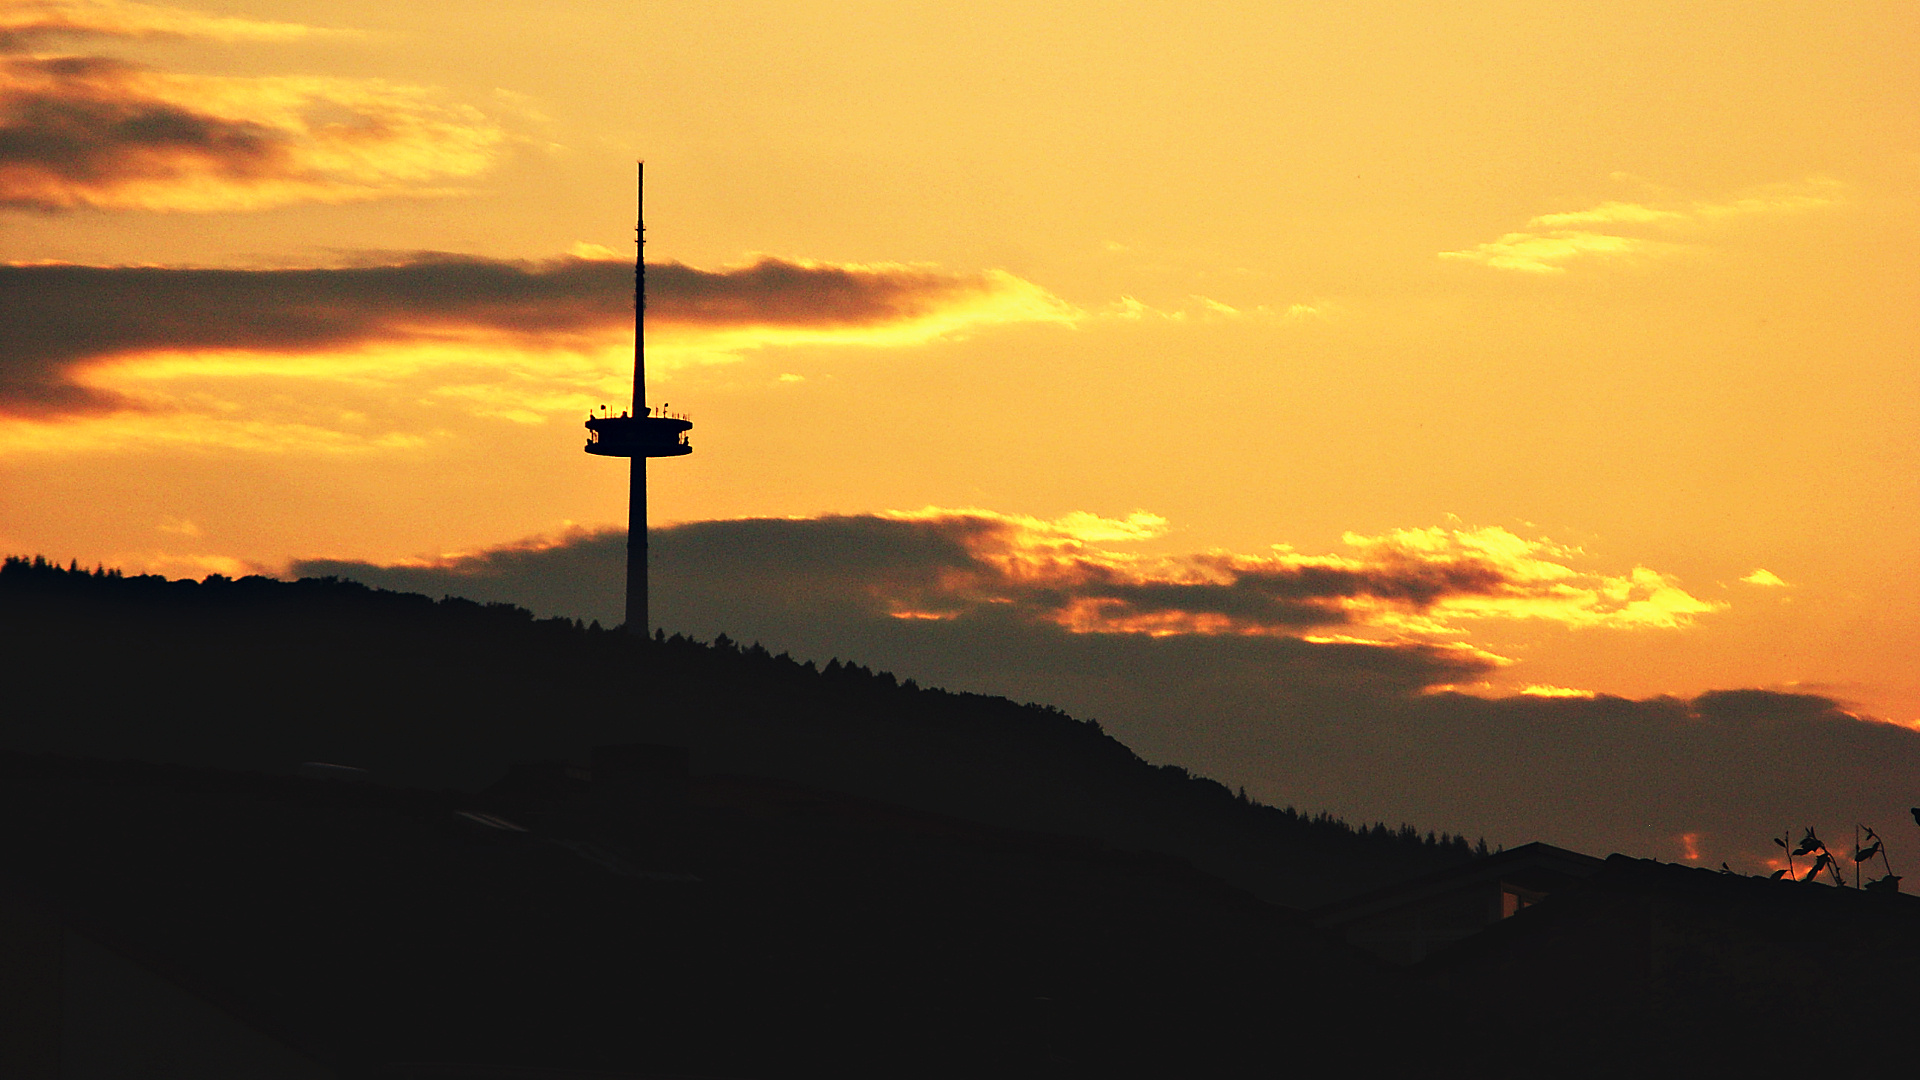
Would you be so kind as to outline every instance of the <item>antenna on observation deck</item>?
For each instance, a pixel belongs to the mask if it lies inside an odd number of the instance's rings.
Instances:
[[[630,493],[625,625],[628,632],[644,636],[649,634],[646,458],[682,456],[693,452],[685,434],[693,425],[683,417],[668,416],[662,408],[658,416],[646,405],[644,363],[645,355],[644,162],[639,162],[637,176],[637,201],[639,212],[636,228],[633,412],[616,416],[589,417],[585,425],[589,433],[585,451],[593,455],[630,458]]]

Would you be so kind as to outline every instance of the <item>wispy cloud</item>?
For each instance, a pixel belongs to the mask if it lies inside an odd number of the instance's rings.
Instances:
[[[1532,697],[1593,699],[1599,696],[1592,691],[1563,687],[1547,684],[1528,684],[1519,690],[1519,695]]]
[[[1365,629],[1389,637],[1458,635],[1467,622],[1490,619],[1540,620],[1581,627],[1676,628],[1721,606],[1694,598],[1668,576],[1641,566],[1615,575],[1573,568],[1581,552],[1542,540],[1527,540],[1501,528],[1401,530],[1377,536],[1346,535],[1350,553],[1305,555],[1283,545],[1264,555],[1215,552],[1181,555],[1141,555],[1101,545],[1145,537],[1165,524],[1141,514],[1122,522],[1093,518],[1042,522],[975,511],[929,509],[895,519],[944,523],[964,539],[979,571],[970,578],[948,574],[933,594],[894,601],[915,613],[943,615],[983,604],[1006,605],[1077,632],[1296,634],[1315,628]]]
[[[1476,619],[1530,619],[1577,627],[1657,629],[1686,627],[1698,616],[1725,608],[1725,604],[1698,599],[1682,589],[1674,577],[1640,565],[1615,574],[1575,568],[1585,552],[1544,539],[1526,539],[1502,528],[1454,529],[1436,527],[1395,531],[1376,536],[1346,535],[1345,542],[1356,549],[1360,565],[1450,567],[1457,574],[1483,573],[1496,584],[1486,589],[1459,590],[1436,596],[1421,609],[1390,606],[1366,612],[1365,621],[1414,630],[1444,632]]]
[[[171,38],[237,44],[286,42],[321,35],[350,36],[352,32],[116,0],[16,0],[0,9],[0,206],[49,212],[82,209],[173,211],[253,210],[299,202],[342,202],[391,197],[444,195],[493,165],[510,140],[504,129],[482,111],[427,88],[371,79],[303,75],[229,76],[166,71],[103,56],[33,52],[49,41]]]
[[[761,256],[749,263],[707,271],[672,262],[648,269],[649,323],[686,332],[668,347],[711,358],[768,346],[813,344],[899,346],[964,335],[988,326],[1015,323],[1074,324],[1084,313],[1038,285],[998,269],[959,274],[923,264],[879,263],[835,263]]]
[[[1086,313],[1084,317],[1135,322],[1154,320],[1178,323],[1191,321],[1206,322],[1252,320],[1292,322],[1329,316],[1332,306],[1328,301],[1296,302],[1285,304],[1261,304],[1244,307],[1237,307],[1205,295],[1191,294],[1183,304],[1163,307],[1151,305],[1129,294],[1097,311]]]
[[[1650,254],[1670,250],[1672,245],[1651,239],[1621,236],[1581,230],[1556,229],[1544,232],[1514,232],[1465,250],[1442,252],[1440,257],[1478,263],[1492,268],[1537,273],[1563,273],[1567,262],[1588,255],[1622,256]]]
[[[255,454],[301,454],[339,457],[419,449],[444,432],[403,430],[344,420],[337,410],[275,410],[250,408],[244,403],[197,393],[172,397],[156,395],[147,400],[168,406],[165,410],[118,414],[111,423],[84,426],[78,436],[70,425],[29,422],[0,423],[0,456],[131,450],[227,450]]]
[[[1530,220],[1528,226],[1538,228],[1560,228],[1572,226],[1661,223],[1677,223],[1689,220],[1689,214],[1675,210],[1657,209],[1635,203],[1610,201],[1588,210],[1540,215]]]
[[[103,57],[0,57],[0,205],[52,212],[85,208],[187,211],[252,210],[298,202],[344,202],[396,196],[430,196],[451,193],[450,182],[474,176],[492,166],[508,140],[504,130],[476,108],[443,99],[435,90],[374,80],[305,76],[212,76],[165,72]]]
[[[1526,228],[1467,249],[1441,252],[1440,258],[1477,263],[1491,268],[1543,274],[1565,273],[1568,263],[1582,259],[1648,257],[1669,254],[1687,249],[1686,239],[1735,219],[1804,213],[1831,207],[1841,201],[1840,184],[1830,180],[1816,180],[1794,185],[1772,185],[1718,201],[1696,201],[1668,206],[1609,201],[1588,209],[1538,215],[1528,221]]]
[[[429,254],[374,265],[266,270],[50,265],[0,266],[0,414],[42,422],[0,433],[0,451],[69,446],[74,438],[49,420],[130,410],[174,417],[163,421],[200,440],[211,430],[181,418],[196,413],[227,432],[226,445],[257,447],[266,431],[319,433],[326,425],[312,416],[285,418],[258,433],[233,427],[236,402],[207,404],[191,397],[251,378],[372,387],[398,385],[485,414],[532,422],[601,402],[631,376],[632,269],[630,263],[569,257],[543,262],[514,262]],[[909,344],[1008,322],[1065,320],[1071,309],[1038,286],[1000,271],[954,273],[923,266],[842,265],[765,257],[743,266],[706,270],[673,263],[649,267],[649,321],[657,353],[726,356],[750,348],[830,340],[874,346]],[[396,445],[340,431],[348,446]],[[114,438],[133,429],[116,420]],[[304,437],[298,445],[331,445]]]

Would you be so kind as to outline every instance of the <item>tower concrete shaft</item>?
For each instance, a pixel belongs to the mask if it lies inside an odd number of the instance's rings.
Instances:
[[[635,455],[630,462],[630,493],[625,610],[625,625],[628,632],[643,635],[650,634],[648,553],[647,457]]]

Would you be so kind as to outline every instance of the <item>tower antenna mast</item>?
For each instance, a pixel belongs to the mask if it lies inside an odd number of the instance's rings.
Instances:
[[[647,415],[647,162],[637,161],[634,173],[634,416]]]
[[[693,452],[686,435],[693,425],[683,417],[655,416],[646,403],[644,359],[646,298],[644,248],[644,161],[637,164],[637,196],[633,405],[631,413],[615,417],[591,417],[585,422],[590,435],[584,451],[594,455],[630,458],[630,490],[625,612],[625,630],[643,636],[651,633],[648,580],[647,458],[682,456]]]

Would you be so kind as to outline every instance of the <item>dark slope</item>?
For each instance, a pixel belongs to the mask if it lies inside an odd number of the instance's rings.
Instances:
[[[695,771],[776,777],[999,826],[1095,838],[1118,848],[1168,852],[1278,903],[1311,906],[1471,857],[1463,840],[1423,840],[1410,830],[1362,829],[1240,800],[1216,782],[1144,763],[1117,741],[1055,709],[897,684],[892,675],[832,664],[824,671],[728,643],[644,642],[560,620],[537,621],[520,608],[385,592],[335,580],[208,579],[205,583],[121,577],[10,559],[0,571],[0,672],[8,686],[0,748],[285,772],[314,759],[362,766],[384,783],[479,790],[515,764],[545,759],[585,760],[591,746],[625,741],[689,746]]]
[[[505,1068],[588,1070],[593,1077],[1069,1077],[1270,1076],[1312,1044],[1350,1045],[1382,1017],[1425,1014],[1362,956],[1286,913],[1172,861],[917,815],[773,781],[700,779],[675,820],[591,810],[522,816],[523,832],[459,813],[471,796],[139,763],[79,761],[0,753],[0,900],[15,881],[31,887],[35,907],[229,1010],[344,1077],[583,1077]],[[127,1047],[92,1075],[145,1076],[167,1034],[101,1033],[95,1057]],[[1410,1062],[1379,1046],[1342,1075],[1403,1074]]]

